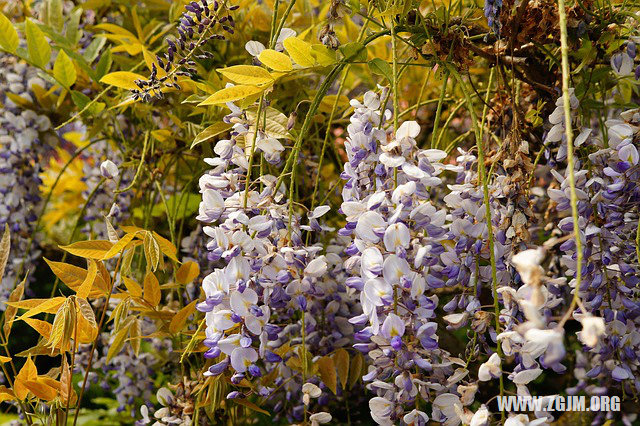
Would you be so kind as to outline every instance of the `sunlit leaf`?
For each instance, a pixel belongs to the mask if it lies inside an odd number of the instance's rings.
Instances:
[[[289,55],[294,61],[296,63],[302,67],[311,67],[315,65],[315,59],[312,53],[312,49],[310,44],[296,37],[287,37],[283,42],[284,47]]]
[[[276,71],[285,72],[291,71],[293,68],[291,60],[287,55],[272,49],[265,49],[259,54],[258,58],[263,64],[272,69]]]
[[[28,51],[30,60],[37,66],[43,68],[49,63],[51,54],[51,46],[38,26],[32,20],[27,19],[25,23],[25,29]]]
[[[199,276],[200,270],[199,265],[195,262],[189,261],[182,264],[180,268],[176,272],[176,280],[181,284],[187,284],[191,282]]]
[[[160,286],[158,280],[153,272],[150,272],[145,275],[144,284],[143,297],[150,305],[155,307],[160,303],[161,297],[161,291]]]
[[[144,252],[147,263],[147,268],[153,271],[157,269],[160,258],[160,248],[156,240],[151,233],[147,231],[144,237]]]
[[[104,76],[100,79],[100,82],[106,84],[114,86],[120,88],[129,89],[127,90],[140,89],[135,83],[136,80],[147,80],[144,76],[136,73],[124,71],[115,71],[117,72],[110,73]]]
[[[349,374],[349,354],[345,349],[341,348],[336,351],[334,355],[334,361],[340,381],[341,387],[346,390]]]
[[[16,320],[21,320],[32,317],[41,313],[56,313],[59,307],[65,302],[66,298],[64,297],[56,297],[49,299],[31,299],[15,302],[6,302],[7,305],[22,309],[28,309],[28,311]]]
[[[172,333],[178,333],[183,327],[187,319],[191,315],[195,312],[195,306],[197,302],[193,301],[188,305],[182,308],[172,319],[169,326],[169,331]]]
[[[226,123],[221,121],[209,126],[195,137],[192,143],[190,148],[192,149],[199,144],[206,141],[227,131],[232,128],[233,124],[231,123]]]
[[[143,291],[139,284],[130,278],[126,277],[123,277],[123,281],[127,289],[131,296],[136,297],[142,297],[143,293]]]
[[[76,70],[72,61],[64,51],[65,50],[60,50],[58,54],[54,63],[53,72],[55,78],[59,82],[66,88],[68,88],[74,84],[76,80],[77,76]]]
[[[228,79],[237,84],[259,86],[273,83],[274,79],[268,71],[261,67],[248,65],[236,65],[230,67],[220,68],[216,70]]]
[[[102,261],[113,257],[120,253],[133,239],[135,236],[135,234],[127,233],[112,246],[103,256]]]
[[[221,90],[213,94],[203,101],[197,106],[216,105],[225,104],[228,102],[233,102],[247,98],[261,93],[265,90],[265,86],[236,85]]]
[[[77,297],[79,298],[86,299],[91,291],[97,275],[98,270],[97,266],[96,261],[92,259],[88,259],[88,267],[87,274],[85,278],[80,286],[77,291]]]
[[[17,32],[10,20],[0,11],[0,47],[10,53],[14,53],[19,45],[19,40]]]
[[[90,240],[86,241],[80,241],[67,246],[60,246],[60,248],[76,256],[98,260],[102,259],[105,255],[111,249],[114,244],[106,240]]]

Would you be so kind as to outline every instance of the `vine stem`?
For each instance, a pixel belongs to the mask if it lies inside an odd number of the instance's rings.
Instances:
[[[122,258],[124,254],[124,247],[117,261],[111,281],[108,295],[106,298],[101,314],[100,320],[98,326],[96,337],[93,341],[86,371],[77,401],[74,415],[73,426],[75,426],[77,422],[82,398],[85,391],[93,360],[93,356],[97,346],[97,343],[100,337],[100,332],[105,322],[106,314],[116,280],[121,264]]]
[[[558,324],[558,328],[562,328],[566,322],[570,317],[572,312],[580,302],[579,297],[579,290],[581,282],[583,255],[581,236],[578,222],[579,218],[578,209],[578,199],[576,191],[575,173],[574,169],[575,165],[574,155],[573,134],[571,112],[569,86],[570,71],[568,53],[567,18],[564,0],[558,0],[559,23],[560,27],[561,37],[562,77],[562,90],[565,130],[565,135],[567,146],[567,161],[568,175],[570,186],[570,201],[574,236],[576,248],[576,274],[574,292],[571,303],[565,315]]]
[[[478,152],[478,171],[483,190],[483,201],[486,210],[485,219],[487,224],[488,242],[491,269],[492,289],[496,335],[500,334],[500,323],[499,318],[500,312],[497,289],[497,270],[494,246],[494,237],[488,184],[489,178],[485,164],[485,157],[482,130],[478,124],[478,120],[473,105],[471,95],[462,78],[453,65],[447,63],[445,65],[458,82],[466,101],[475,135]],[[502,373],[499,377],[499,382],[500,396],[504,396],[504,382]],[[501,360],[503,357],[502,347],[498,341],[496,347],[496,352]],[[501,412],[501,420],[503,424],[505,420],[505,411]]]
[[[295,4],[297,0],[291,0],[280,21],[276,29],[270,42],[270,47],[272,50],[275,46],[280,33],[288,16]],[[273,19],[278,18],[275,15]],[[278,9],[275,9],[276,14]]]

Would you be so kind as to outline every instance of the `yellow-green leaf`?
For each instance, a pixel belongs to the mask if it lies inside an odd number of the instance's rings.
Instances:
[[[30,60],[38,67],[43,68],[47,65],[50,60],[51,52],[51,46],[38,26],[34,22],[27,18],[25,25],[25,29],[28,51]]]
[[[144,238],[144,252],[147,264],[147,268],[153,271],[156,271],[160,258],[160,248],[156,240],[151,233],[152,232],[146,231]]]
[[[288,56],[282,53],[272,49],[265,49],[259,54],[258,59],[264,64],[268,67],[276,71],[285,72],[291,71],[293,69],[292,65],[291,60]]]
[[[4,275],[4,271],[9,257],[10,247],[10,232],[8,224],[5,223],[5,227],[3,235],[0,241],[0,282]]]
[[[98,270],[96,261],[92,259],[88,259],[88,267],[87,274],[83,282],[80,286],[77,291],[77,297],[79,298],[86,299],[90,293],[96,278]]]
[[[192,149],[199,144],[229,130],[234,125],[231,123],[226,123],[221,121],[209,126],[204,130],[197,135],[191,145],[190,149]]]
[[[337,378],[335,366],[333,359],[330,357],[326,356],[319,359],[316,363],[318,367],[318,372],[321,379],[328,388],[335,394],[337,393]]]
[[[10,20],[0,11],[0,47],[10,53],[15,53],[16,50],[19,44],[19,40],[17,32]]]
[[[62,0],[50,0],[47,4],[49,25],[54,29],[60,34],[63,32],[64,26],[63,9]]]
[[[177,333],[181,330],[189,316],[195,312],[195,306],[197,302],[193,301],[188,305],[182,308],[172,319],[169,326],[169,331],[172,333]]]
[[[110,241],[104,240],[90,240],[86,241],[80,241],[67,246],[60,246],[60,248],[74,255],[81,257],[90,259],[101,260],[107,252],[111,249],[113,245]]]
[[[216,69],[224,76],[235,83],[257,86],[268,84],[272,84],[274,80],[268,71],[261,67],[248,65],[237,65],[229,67]]]
[[[312,54],[312,50],[310,44],[296,37],[288,37],[283,42],[284,47],[287,51],[290,56],[294,61],[296,63],[302,67],[311,67],[315,65],[315,59]]]
[[[130,327],[130,343],[133,350],[136,356],[139,354],[141,343],[141,328],[140,321],[136,319],[132,323]]]
[[[332,50],[321,44],[313,44],[311,47],[312,51],[312,55],[314,56],[317,63],[322,66],[326,66],[334,64],[337,61],[336,52]]]
[[[261,93],[265,90],[265,86],[260,87],[247,85],[236,85],[218,91],[210,96],[197,106],[215,105],[224,104],[228,102],[233,102],[247,98]]]
[[[65,50],[60,50],[55,61],[53,69],[53,73],[56,80],[66,88],[68,88],[74,84],[76,80],[77,76],[76,70],[74,65],[72,61],[69,57],[64,51]]]
[[[234,399],[233,401],[238,404],[250,409],[251,410],[270,416],[271,414],[267,411],[261,408],[252,402],[246,399]]]
[[[126,337],[129,331],[129,327],[124,327],[115,336],[114,340],[109,348],[107,355],[107,361],[110,361],[113,357],[119,353],[123,346],[125,342]]]
[[[149,271],[146,275],[144,279],[144,287],[143,296],[146,301],[150,303],[153,307],[157,306],[160,302],[161,298],[161,291],[159,283],[157,279],[153,273]]]
[[[130,90],[134,89],[138,89],[138,87],[135,83],[136,80],[147,80],[144,76],[136,73],[124,71],[118,71],[116,72],[110,73],[104,76],[100,80],[100,82],[106,84],[121,88]]]
[[[181,267],[177,270],[176,275],[176,279],[178,283],[183,284],[187,284],[191,282],[198,277],[199,273],[200,273],[200,269],[198,264],[192,261],[188,261],[181,265]]]
[[[342,388],[345,390],[348,382],[349,366],[349,354],[345,349],[341,348],[335,352],[334,356],[334,360]]]

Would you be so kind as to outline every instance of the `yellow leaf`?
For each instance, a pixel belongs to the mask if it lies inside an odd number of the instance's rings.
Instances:
[[[96,261],[92,259],[88,259],[88,271],[86,276],[83,282],[80,286],[77,291],[77,297],[79,298],[86,299],[91,291],[97,275],[98,270]]]
[[[3,402],[10,400],[15,400],[16,398],[12,391],[5,386],[0,386],[0,403]]]
[[[41,313],[56,313],[59,307],[65,302],[66,298],[64,297],[56,297],[49,299],[32,299],[16,302],[6,302],[8,305],[23,309],[28,309],[28,311],[16,320],[23,320],[32,317]]]
[[[26,318],[24,321],[33,328],[41,335],[47,340],[48,340],[51,334],[52,325],[48,322],[32,318]]]
[[[217,71],[230,80],[235,83],[248,85],[259,86],[267,84],[272,84],[274,80],[268,71],[261,67],[248,65],[237,65],[229,67],[216,69]]]
[[[84,299],[76,298],[76,303],[78,310],[82,317],[87,321],[89,325],[97,331],[98,327],[95,316],[95,314],[90,304]]]
[[[5,227],[3,235],[0,241],[0,282],[4,275],[5,268],[7,263],[10,251],[10,232],[8,224],[5,223]]]
[[[135,83],[136,80],[147,80],[144,76],[136,73],[124,71],[118,71],[116,72],[110,73],[104,76],[100,80],[100,82],[106,84],[121,88],[130,90],[139,88]]]
[[[265,49],[259,54],[258,59],[264,64],[268,67],[276,71],[285,72],[291,71],[293,69],[292,65],[291,60],[288,56],[282,53],[272,49]]]
[[[50,382],[59,383],[53,379],[43,376],[36,379],[24,382],[26,388],[34,395],[39,398],[46,401],[50,401],[54,399],[58,396],[59,390],[59,386],[53,387]]]
[[[9,19],[5,15],[0,12],[0,47],[10,53],[15,53],[16,50],[19,44],[19,40],[17,32]]]
[[[363,357],[360,353],[356,353],[354,357],[352,358],[350,367],[349,376],[349,388],[352,388],[357,381],[361,378],[362,369],[364,364],[364,360]]]
[[[55,275],[66,285],[71,289],[76,291],[84,281],[87,275],[87,270],[77,266],[61,262],[57,262],[51,261],[45,258],[45,260]],[[109,284],[105,282],[104,271],[104,266],[101,262],[97,263],[100,274],[97,275],[92,289],[88,297],[101,297],[109,292],[108,286]],[[106,279],[109,280],[108,276]]]
[[[136,356],[139,354],[141,342],[141,328],[139,320],[135,319],[132,323],[130,327],[130,343],[133,350]]]
[[[109,348],[107,355],[107,362],[111,360],[114,356],[118,354],[122,348],[125,342],[126,337],[129,331],[129,327],[124,327],[115,336],[114,340]]]
[[[160,302],[161,298],[161,291],[159,283],[152,271],[146,274],[144,281],[144,299],[148,302],[155,308]]]
[[[152,234],[159,247],[161,252],[174,261],[179,262],[176,256],[177,254],[177,248],[171,242],[154,231]]]
[[[198,264],[192,261],[188,261],[181,265],[181,266],[176,273],[176,280],[181,284],[187,284],[191,282],[198,277],[199,273],[200,273],[200,269]]]
[[[342,388],[345,390],[348,382],[349,364],[349,354],[345,349],[339,348],[334,355],[334,360]]]
[[[57,81],[61,84],[67,89],[75,83],[77,76],[76,70],[74,65],[72,61],[62,48],[58,53],[53,69],[53,74]]]
[[[135,234],[127,233],[112,246],[103,256],[102,260],[106,260],[115,256],[123,250],[134,238]]]
[[[228,102],[233,102],[257,95],[263,92],[266,87],[262,87],[245,85],[238,85],[229,87],[216,92],[210,96],[198,105],[199,106],[224,104]]]
[[[271,414],[267,411],[261,408],[252,402],[246,399],[234,399],[233,401],[238,404],[257,412],[270,416]]]
[[[189,316],[195,312],[196,301],[193,301],[188,305],[182,308],[172,319],[169,326],[169,331],[172,333],[177,333],[181,330]]]
[[[49,63],[51,54],[51,47],[39,27],[31,20],[27,18],[25,25],[25,29],[28,51],[30,60],[38,67],[43,68]]]
[[[337,393],[337,378],[336,371],[333,359],[327,356],[326,356],[319,359],[316,363],[318,367],[318,371],[321,379],[328,388],[335,394]]]
[[[9,362],[13,358],[5,356],[0,356],[0,363],[2,363],[3,364]]]
[[[72,254],[80,257],[93,259],[97,260],[101,260],[107,252],[111,249],[114,244],[106,240],[89,240],[85,241],[80,241],[67,246],[60,246],[60,248]]]
[[[136,297],[142,297],[143,292],[142,289],[139,284],[135,281],[127,277],[123,277],[123,280],[125,285],[131,296]]]
[[[311,67],[315,65],[315,59],[312,54],[312,50],[310,44],[296,37],[288,37],[283,42],[284,47],[287,51],[290,56],[296,63],[302,67]]]
[[[160,258],[160,248],[157,241],[149,231],[146,231],[144,238],[144,252],[147,264],[147,268],[153,271],[157,269]]]
[[[229,130],[233,125],[232,123],[218,122],[209,126],[195,137],[191,145],[190,149],[192,149],[199,144]]]
[[[8,306],[5,310],[3,331],[6,339],[8,340],[15,317],[17,312],[17,308],[12,306]],[[24,287],[27,276],[23,280],[11,293],[8,300],[10,302],[15,302],[19,301],[22,297],[24,292]]]
[[[23,400],[27,397],[29,390],[26,386],[26,382],[37,379],[37,369],[30,356],[28,356],[27,359],[18,374],[16,375],[14,385],[14,390],[15,394],[19,400]]]

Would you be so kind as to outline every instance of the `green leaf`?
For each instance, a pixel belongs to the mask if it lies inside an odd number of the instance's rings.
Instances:
[[[29,19],[26,21],[25,28],[29,58],[37,67],[44,68],[50,60],[51,52],[51,48],[43,33],[37,25]]]
[[[375,58],[367,63],[370,70],[373,74],[380,75],[384,76],[389,82],[393,82],[393,72],[391,66],[385,61],[379,58]]]
[[[223,89],[213,94],[198,105],[199,106],[224,104],[228,102],[233,102],[247,98],[262,93],[267,87],[261,87],[245,85],[237,85]]]
[[[286,55],[280,52],[276,51],[272,49],[264,49],[257,58],[268,67],[276,71],[285,72],[291,71],[293,68],[290,58]]]
[[[296,37],[289,37],[283,41],[284,48],[286,49],[288,53],[294,61],[296,63],[302,67],[310,67],[314,66],[316,61],[312,53],[312,49],[310,44]]]
[[[110,71],[112,63],[112,57],[111,50],[107,49],[101,56],[96,66],[96,74],[99,80]]]
[[[10,20],[0,11],[0,47],[10,53],[15,53],[17,48],[19,44],[19,40],[17,32],[14,27]]]
[[[177,220],[194,215],[198,210],[201,199],[201,195],[199,194],[187,193],[189,194],[178,194],[172,195],[167,199],[167,203],[170,212],[174,212],[172,215],[173,219]],[[163,217],[166,213],[163,203],[160,203],[153,206],[151,213],[152,217]]]
[[[78,42],[82,35],[79,31],[79,24],[80,20],[83,11],[80,7],[72,12],[67,23],[67,29],[66,27],[65,37],[69,43],[73,46]]]
[[[227,131],[233,127],[233,124],[229,123],[222,122],[218,122],[209,126],[204,130],[197,135],[191,145],[190,149],[192,149],[199,144]]]
[[[71,93],[71,97],[75,105],[81,110],[85,108],[91,101],[89,97],[78,91],[72,90]],[[96,115],[100,113],[105,108],[105,104],[101,102],[95,102],[88,108],[86,112],[91,115]]]
[[[230,80],[235,83],[257,86],[273,83],[274,79],[268,71],[263,68],[257,66],[243,65],[238,65],[229,67],[217,69],[217,71]]]
[[[345,60],[349,62],[362,62],[367,60],[367,49],[362,43],[358,42],[352,42],[341,46],[339,48],[344,57]]]
[[[337,60],[337,56],[335,51],[330,49],[325,46],[321,44],[313,44],[311,47],[312,51],[311,52],[315,59],[318,64],[322,66],[326,66],[334,64]]]
[[[54,64],[53,71],[54,76],[59,83],[63,85],[67,89],[75,83],[77,76],[76,70],[74,65],[72,61],[62,48],[58,54],[56,60]]]
[[[63,7],[62,0],[49,0],[47,9],[49,25],[60,34],[61,34],[64,28]]]

